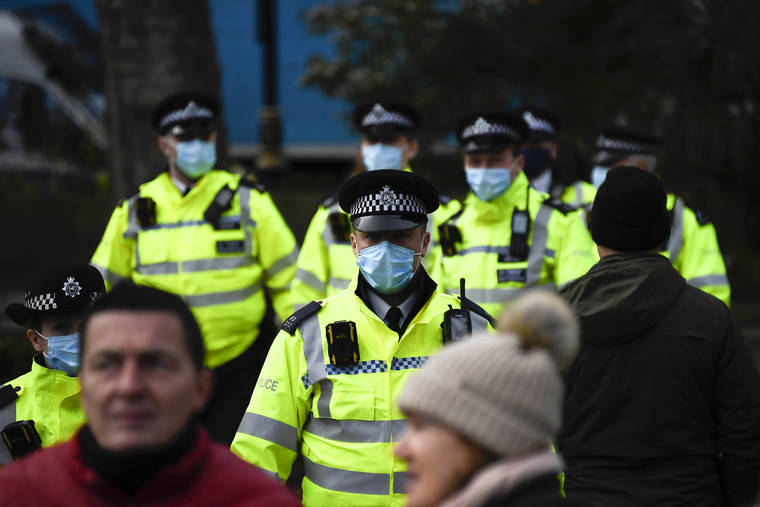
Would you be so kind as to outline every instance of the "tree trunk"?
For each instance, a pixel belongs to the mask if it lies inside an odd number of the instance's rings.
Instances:
[[[181,90],[196,90],[220,99],[220,80],[207,0],[96,0],[100,23],[100,34],[104,60],[109,142],[110,149],[111,191],[116,198],[126,196],[135,191],[138,184],[155,176],[166,163],[156,145],[157,133],[150,124],[150,114],[154,105],[165,96]],[[226,149],[226,136],[220,119],[218,150],[220,165],[224,164]]]

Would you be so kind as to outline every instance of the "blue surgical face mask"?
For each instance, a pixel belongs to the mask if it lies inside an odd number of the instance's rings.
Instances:
[[[610,168],[598,165],[593,167],[590,175],[591,179],[591,182],[597,190],[605,180]]]
[[[378,244],[362,249],[357,256],[357,263],[364,277],[373,289],[382,294],[394,294],[404,289],[414,276],[413,263],[414,256],[421,255],[421,252],[415,252],[409,249],[392,243],[386,240]]]
[[[49,367],[53,369],[64,371],[72,376],[76,375],[79,369],[79,332],[67,335],[45,337],[35,330],[35,334],[48,341],[48,352],[43,354]]]
[[[362,153],[363,161],[367,171],[371,171],[381,169],[403,169],[402,164],[402,151],[399,147],[379,143],[362,146]]]
[[[484,201],[490,201],[503,194],[509,187],[511,183],[511,168],[466,168],[466,178],[469,185],[478,198]]]
[[[526,148],[521,151],[524,158],[524,163],[523,170],[528,178],[532,180],[539,175],[545,170],[550,167],[552,160],[551,151],[547,148]]]
[[[204,175],[213,167],[216,162],[216,153],[214,143],[209,142],[198,139],[190,141],[176,143],[176,148],[177,154],[176,163],[182,173],[194,180]]]

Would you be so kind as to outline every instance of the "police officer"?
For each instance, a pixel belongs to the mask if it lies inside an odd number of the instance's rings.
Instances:
[[[523,170],[530,181],[533,188],[550,195],[576,207],[581,207],[586,203],[592,202],[595,194],[595,187],[586,181],[578,180],[569,185],[565,186],[558,176],[555,165],[558,150],[557,137],[560,126],[556,117],[549,109],[534,106],[520,108],[519,112],[527,127],[527,133],[522,145],[522,153],[524,160]]]
[[[93,301],[106,293],[103,278],[94,267],[84,264],[57,264],[35,271],[28,281],[23,303],[12,303],[6,307],[5,313],[14,323],[25,328],[27,337],[36,351],[30,371],[0,388],[0,427],[4,438],[0,439],[0,467],[40,446],[47,447],[68,439],[85,422],[80,403],[80,386],[77,375],[79,368],[79,325],[82,312]]]
[[[673,266],[686,280],[689,284],[715,296],[722,300],[726,305],[730,305],[730,286],[714,226],[702,212],[692,208],[684,203],[683,199],[669,192],[666,200],[671,222],[670,237],[661,249],[661,253],[670,259]],[[594,166],[591,172],[591,181],[597,189],[602,184],[610,168],[623,165],[636,167],[654,173],[657,167],[657,154],[662,141],[653,135],[630,127],[611,126],[599,129],[596,139],[593,160]]]
[[[307,230],[298,260],[298,267],[292,289],[295,306],[299,308],[310,301],[324,298],[346,288],[357,270],[350,244],[351,225],[347,214],[341,210],[336,196],[331,196],[322,203],[313,217]],[[401,169],[411,172],[410,163],[420,148],[415,134],[420,124],[420,116],[414,108],[402,102],[372,101],[358,105],[354,110],[353,119],[354,126],[362,133],[361,146],[361,163],[358,172],[382,169]],[[451,215],[459,209],[460,202],[440,195],[440,207],[429,224],[429,232],[433,223]]]
[[[395,401],[409,375],[423,366],[424,361],[447,341],[460,339],[488,328],[492,318],[471,301],[442,293],[420,263],[428,248],[430,234],[425,231],[427,215],[438,207],[438,194],[431,184],[413,173],[391,170],[380,170],[358,174],[343,185],[338,193],[340,206],[352,219],[351,247],[359,267],[349,287],[323,300],[309,303],[286,320],[272,346],[249,405],[231,447],[240,457],[286,480],[299,450],[304,458],[303,500],[305,505],[403,505],[406,475],[404,463],[391,452],[406,423]]]
[[[599,258],[579,211],[531,187],[523,170],[524,158],[520,151],[526,129],[524,121],[515,113],[482,113],[468,116],[461,121],[457,130],[457,138],[464,152],[465,175],[470,188],[461,210],[438,227],[442,255],[432,270],[432,276],[447,292],[456,291],[462,275],[468,279],[467,295],[492,314],[498,314],[501,306],[514,298],[526,287],[544,287],[553,289],[585,273]]]
[[[206,365],[214,370],[215,388],[205,415],[206,426],[214,440],[227,443],[231,441],[266,353],[267,339],[257,340],[265,311],[265,289],[269,292],[276,313],[282,320],[292,313],[290,283],[295,272],[297,249],[294,237],[265,189],[247,178],[215,168],[217,103],[198,93],[183,92],[169,96],[155,107],[151,122],[159,133],[158,146],[167,159],[167,168],[158,177],[141,185],[138,192],[117,205],[91,263],[103,272],[108,285],[124,278],[182,296],[193,312],[201,328],[207,352]]]

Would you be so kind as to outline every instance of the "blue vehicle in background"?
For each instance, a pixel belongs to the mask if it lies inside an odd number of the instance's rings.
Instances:
[[[98,24],[95,0],[0,0],[0,118],[0,171],[25,171],[64,174],[98,170],[103,167],[107,138],[102,120],[104,109],[102,67],[97,36]],[[356,157],[356,137],[346,120],[351,106],[341,101],[327,98],[315,90],[302,87],[299,80],[310,54],[331,52],[328,39],[309,36],[299,14],[302,10],[322,2],[311,0],[290,0],[278,3],[276,14],[277,52],[277,93],[282,121],[282,152],[291,167],[320,166],[342,172]],[[263,50],[257,38],[257,0],[208,0],[219,65],[225,125],[231,159],[251,166],[260,149],[259,111],[264,103]],[[41,125],[33,132],[29,132],[29,125]]]

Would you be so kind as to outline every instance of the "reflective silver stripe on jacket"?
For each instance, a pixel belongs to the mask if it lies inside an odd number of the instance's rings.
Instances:
[[[510,251],[509,246],[501,246],[483,245],[478,246],[474,246],[461,250],[457,251],[455,254],[461,256],[476,253],[496,253],[505,255],[509,255]]]
[[[252,465],[254,466],[260,471],[265,474],[271,478],[280,482],[283,482],[277,473],[267,469],[259,467],[260,466]]]
[[[141,229],[145,231],[167,229],[175,229],[180,228],[201,226],[207,224],[208,222],[204,220],[191,220],[189,221],[172,222],[164,223],[157,223],[153,225],[146,227]],[[224,217],[228,219],[233,217]]]
[[[330,277],[328,283],[330,286],[340,290],[348,288],[351,282],[351,279],[346,279],[334,277]]]
[[[217,270],[224,270],[235,269],[252,265],[254,261],[249,257],[222,257],[220,258],[199,259],[177,262],[164,262],[149,264],[143,264],[136,266],[135,271],[144,275],[153,275],[176,274],[180,272],[201,272]]]
[[[390,474],[361,472],[339,469],[315,463],[305,456],[303,458],[304,463],[305,477],[312,482],[323,488],[342,492],[373,495],[390,495]]]
[[[0,431],[6,426],[16,421],[16,402],[14,401],[1,408],[0,409]],[[4,440],[5,439],[0,439],[0,465],[6,465],[13,462],[14,460]]]
[[[335,238],[331,227],[328,219],[325,223],[325,226],[322,232],[322,238],[325,245],[329,247],[331,245],[337,242]],[[337,212],[342,212],[342,210],[337,202],[328,207],[328,215]]]
[[[545,251],[547,247],[548,239],[548,224],[554,209],[546,204],[542,204],[537,214],[533,227],[532,241],[530,246],[526,272],[526,281],[525,286],[528,287],[537,285],[540,279],[541,271],[544,264]]]
[[[394,480],[393,485],[394,493],[406,493],[408,485],[410,481],[410,475],[406,472],[394,472],[393,476]]]
[[[400,436],[407,426],[407,420],[382,420],[378,421],[362,420],[341,420],[322,417],[316,418],[310,415],[305,424],[303,430],[320,437],[342,442],[361,443],[388,443],[399,440]]]
[[[298,256],[299,252],[298,247],[295,247],[290,253],[277,260],[271,267],[265,270],[265,276],[270,279],[275,276],[280,272],[296,263]]]
[[[583,187],[582,182],[578,181],[573,185],[575,192],[576,196],[576,200],[574,204],[574,206],[579,207],[583,204]]]
[[[318,403],[318,409],[321,417],[330,417],[330,412],[329,407],[332,395],[332,383],[327,377],[323,348],[322,347],[322,335],[317,313],[314,313],[308,317],[300,324],[299,328],[304,344],[304,353],[307,365],[307,376],[310,385],[320,383],[321,394]]]
[[[480,304],[497,303],[502,303],[509,302],[518,297],[525,289],[524,287],[510,288],[480,289],[467,287],[466,292],[467,297]],[[556,286],[551,283],[536,285],[535,288],[556,291]]]
[[[121,276],[117,274],[105,267],[100,265],[91,263],[91,265],[99,271],[106,282],[113,286],[126,279],[126,278]]]
[[[128,212],[128,219],[127,228],[123,234],[124,238],[136,238],[138,234],[139,228],[139,224],[137,216],[137,212],[135,202],[139,197],[139,193],[131,197],[127,200]]]
[[[298,436],[298,432],[296,428],[280,421],[261,415],[249,412],[245,412],[237,431],[245,434],[263,439],[277,444],[294,452],[297,452]]]
[[[680,198],[676,197],[674,202],[673,211],[673,220],[671,226],[671,230],[670,237],[668,241],[669,258],[672,264],[677,260],[683,245],[683,202]]]
[[[181,268],[182,272],[198,272],[218,270],[222,270],[235,269],[252,265],[254,262],[248,255],[243,257],[227,257],[191,260],[181,261]]]
[[[246,257],[251,257],[253,249],[251,228],[256,226],[255,221],[251,218],[250,209],[250,188],[246,186],[239,186],[237,190],[241,212],[241,226],[244,231],[244,251]]]
[[[322,281],[315,275],[311,272],[302,268],[298,268],[295,275],[295,278],[311,288],[321,293],[325,292],[326,288],[326,284]]]
[[[726,275],[718,274],[713,275],[706,275],[689,279],[685,281],[691,286],[699,288],[707,286],[718,285],[729,286],[729,281]]]
[[[260,291],[263,288],[260,280],[250,286],[235,290],[213,293],[190,295],[185,295],[185,300],[188,305],[192,307],[199,307],[232,303],[243,301]]]

